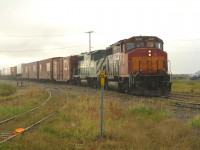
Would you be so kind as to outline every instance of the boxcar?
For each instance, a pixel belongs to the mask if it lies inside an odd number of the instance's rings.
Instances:
[[[37,61],[35,62],[28,63],[26,64],[22,64],[21,67],[22,78],[25,79],[30,79],[37,80],[38,78],[38,62]]]
[[[58,59],[54,59],[53,62],[53,74],[54,80],[58,81],[59,82],[65,82],[67,83],[72,82],[73,78],[73,69],[76,68],[77,68],[78,62],[77,63],[78,59],[78,56],[70,56],[66,57]]]
[[[38,78],[38,62],[37,61],[35,62],[28,63],[28,67],[29,79],[37,80]]]
[[[15,79],[17,76],[17,66],[13,66],[15,67],[10,67],[11,77],[11,79]]]
[[[5,79],[10,79],[11,77],[11,68],[9,67],[7,68],[3,68],[2,71],[2,78]]]
[[[17,78],[21,78],[22,74],[22,65],[24,64],[18,64],[17,67]]]
[[[55,57],[53,58],[46,59],[44,60],[38,61],[38,79],[41,80],[54,80],[53,73],[53,61],[59,60],[63,57]]]
[[[28,63],[23,63],[25,64],[22,64],[21,70],[22,78],[24,79],[28,79],[29,77],[28,67]]]

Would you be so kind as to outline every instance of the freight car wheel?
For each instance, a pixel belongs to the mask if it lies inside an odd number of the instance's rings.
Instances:
[[[75,78],[74,80],[74,84],[77,85],[81,85],[81,79],[79,78]]]
[[[129,87],[128,81],[124,80],[123,81],[119,81],[118,84],[118,91],[124,93],[128,93]]]

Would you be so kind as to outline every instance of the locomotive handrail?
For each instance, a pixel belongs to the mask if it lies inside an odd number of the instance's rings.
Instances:
[[[169,68],[168,66],[169,70],[170,78],[170,83],[172,79],[171,64],[171,62],[172,61],[168,60],[167,61],[169,65]]]

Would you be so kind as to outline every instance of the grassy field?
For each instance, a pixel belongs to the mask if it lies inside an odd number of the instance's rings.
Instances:
[[[173,84],[172,87],[172,92],[181,92],[195,94],[200,94],[200,80],[191,80],[193,81],[189,80],[175,80],[171,83]]]
[[[39,105],[48,98],[48,93],[44,89],[32,87],[25,87],[27,88],[22,87],[18,87],[14,84],[7,84],[3,82],[2,84],[0,81],[0,120],[3,120],[12,116],[22,113],[35,107]]]
[[[198,116],[194,119],[187,122],[183,122],[178,120],[173,117],[173,112],[169,111],[164,102],[159,102],[159,98],[155,98],[156,104],[150,105],[143,102],[147,101],[151,101],[154,99],[142,98],[138,101],[130,100],[126,106],[122,105],[123,102],[111,98],[109,99],[105,99],[104,126],[104,138],[100,138],[100,92],[92,94],[72,91],[68,91],[68,97],[59,97],[59,101],[67,101],[66,105],[63,105],[62,109],[59,110],[58,113],[48,120],[32,130],[21,135],[10,141],[0,145],[0,149],[46,149],[50,150],[61,149],[89,149],[93,150],[98,149],[130,149],[161,150],[175,149],[196,150],[200,149],[200,136],[196,134],[195,127],[199,128],[198,123],[199,118]],[[173,86],[173,91],[176,92],[199,93],[199,82],[181,81],[174,81]],[[109,93],[115,94],[113,91]]]

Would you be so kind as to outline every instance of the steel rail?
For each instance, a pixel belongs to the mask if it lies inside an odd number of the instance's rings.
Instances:
[[[199,94],[193,95],[188,93],[182,94],[184,93],[174,92],[170,94],[173,95],[179,95],[183,96],[196,97],[200,97],[200,95]]]
[[[39,108],[43,106],[43,105],[49,101],[52,95],[49,89],[45,89],[48,91],[49,95],[49,96],[46,101],[45,101],[40,105],[34,108],[32,108],[32,109],[22,113],[14,116],[6,119],[2,121],[0,121],[0,125],[4,123],[12,120],[20,116],[30,112],[34,111]]]
[[[27,131],[39,124],[44,121],[51,117],[55,114],[55,112],[43,118],[37,122],[33,124],[26,128],[25,129],[25,130],[19,133],[12,135],[0,142],[0,144],[1,144],[7,141],[12,139],[17,136],[25,132],[26,131]]]
[[[54,111],[56,112],[52,113],[49,115],[45,117],[33,124],[24,129],[23,131],[16,134],[12,135],[5,139],[1,141],[0,140],[0,144],[6,143],[5,142],[10,140],[19,135],[20,135],[25,132],[38,125],[42,122],[43,122],[57,113],[59,111]],[[66,106],[66,104],[62,106],[59,110],[60,110]],[[64,92],[66,91],[62,89]],[[66,94],[68,95],[67,91]]]
[[[176,94],[176,95],[180,95],[181,97],[182,98],[176,97],[178,96],[173,96],[173,95],[169,97],[162,97],[163,99],[168,100],[170,101],[168,102],[172,102],[175,104],[171,106],[186,108],[197,109],[199,109],[200,107],[200,103],[196,101],[190,101],[186,100],[186,97],[182,97],[185,95],[180,94]],[[193,98],[193,96],[187,95],[187,98],[192,98],[191,97]]]

